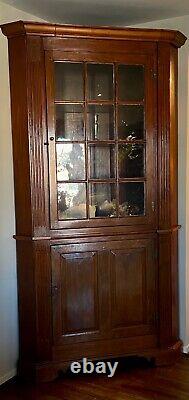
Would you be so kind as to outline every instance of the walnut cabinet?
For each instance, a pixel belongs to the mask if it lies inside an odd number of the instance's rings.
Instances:
[[[177,252],[178,223],[177,218],[177,52],[187,39],[180,32],[167,30],[152,30],[56,25],[20,21],[1,26],[3,33],[8,37],[10,74],[16,214],[16,231],[19,301],[20,343],[19,374],[28,379],[51,380],[72,361],[84,358],[97,359],[125,357],[129,355],[145,356],[154,359],[158,365],[171,363],[179,356],[182,344],[178,334]]]

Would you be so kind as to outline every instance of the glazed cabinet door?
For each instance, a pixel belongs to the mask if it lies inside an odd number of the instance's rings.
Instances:
[[[85,341],[109,339],[124,337],[134,337],[156,334],[157,303],[156,294],[157,279],[155,238],[129,238],[121,240],[56,246],[52,246],[52,282],[54,333],[54,344],[58,345]]]
[[[51,51],[46,53],[47,110],[48,122],[48,138],[50,193],[50,217],[52,229],[59,229],[75,227],[81,228],[122,225],[147,225],[154,228],[156,224],[157,203],[156,198],[156,141],[157,113],[156,100],[157,92],[156,69],[156,46],[147,43],[137,54],[137,48],[133,43],[133,49],[125,47],[125,53],[112,52],[111,55],[106,53],[106,42],[103,46],[104,54],[96,54],[92,52],[77,54],[69,52]]]

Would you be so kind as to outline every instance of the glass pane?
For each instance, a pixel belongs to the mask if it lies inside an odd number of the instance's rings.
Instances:
[[[119,215],[122,217],[136,215],[134,216],[144,215],[144,183],[142,182],[131,182],[127,183],[121,183],[119,186]]]
[[[58,215],[59,219],[82,219],[86,218],[86,184],[84,183],[61,183],[63,184],[58,184]]]
[[[118,111],[118,133],[119,139],[126,140],[144,139],[144,110],[143,106],[132,105],[130,106],[119,106]]]
[[[62,180],[80,180],[85,179],[85,151],[84,144],[72,143],[67,143],[65,144],[56,144],[57,162],[57,180],[61,181]]]
[[[143,145],[140,145],[132,143],[130,143],[123,145],[119,145],[119,151],[118,155],[119,165],[119,177],[123,178],[142,177],[144,176],[144,149]]]
[[[90,168],[90,178],[97,179],[101,179],[114,178],[115,176],[115,150],[114,146],[110,145],[105,145],[107,146],[89,146]]]
[[[112,65],[104,64],[88,64],[87,68],[88,78],[88,84],[87,91],[88,99],[93,100],[109,100],[113,99],[113,67]]]
[[[136,100],[140,101],[144,99],[144,67],[140,65],[120,65],[118,68],[118,95],[119,99],[123,101],[126,100],[133,101],[131,100]]]
[[[89,212],[90,214],[90,218],[99,217],[115,217],[116,215],[116,192],[115,185],[113,184],[105,184],[97,183],[99,184],[93,183],[95,184],[90,184],[89,200],[90,204]]]
[[[114,139],[114,107],[112,106],[104,106],[100,105],[98,106],[92,105],[88,107],[87,118],[87,128],[88,136],[90,140],[109,140]]]
[[[58,141],[75,140],[84,140],[84,128],[83,111],[83,107],[79,105],[56,105],[56,140]]]
[[[82,101],[84,97],[83,73],[83,64],[79,63],[56,62],[55,62],[54,66],[55,70],[55,100],[58,101],[68,100],[73,101]]]

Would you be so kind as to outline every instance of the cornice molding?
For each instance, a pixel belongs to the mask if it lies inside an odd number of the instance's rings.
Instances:
[[[85,38],[108,39],[128,40],[147,41],[167,42],[177,47],[181,47],[187,39],[185,35],[178,31],[173,30],[155,29],[124,28],[103,26],[103,27],[94,27],[74,25],[63,25],[44,23],[18,21],[10,23],[1,25],[2,33],[9,38],[21,35],[37,35],[42,36],[65,37],[78,37]]]

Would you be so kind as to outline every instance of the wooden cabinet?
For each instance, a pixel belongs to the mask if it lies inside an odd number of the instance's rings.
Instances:
[[[87,357],[98,359],[136,355],[154,358],[157,364],[168,364],[178,357],[182,345],[178,335],[177,248],[178,223],[177,218],[177,49],[187,40],[179,31],[108,28],[95,28],[32,23],[20,21],[2,26],[3,33],[9,38],[9,51],[16,211],[16,229],[20,327],[20,350],[19,373],[27,379],[50,380],[72,361]]]

